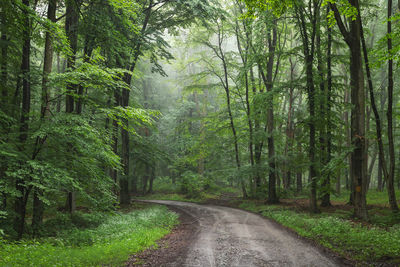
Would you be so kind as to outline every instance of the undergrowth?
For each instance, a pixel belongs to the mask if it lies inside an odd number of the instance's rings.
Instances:
[[[370,205],[378,205],[382,206],[389,207],[389,205],[388,194],[386,190],[379,192],[374,189],[370,189],[367,194],[367,204]],[[332,194],[331,197],[333,201],[336,201],[346,203],[349,201],[350,191],[346,190],[342,190],[341,194]],[[399,199],[400,195],[399,195],[398,191],[396,191],[397,199]]]
[[[169,232],[173,226],[178,223],[178,215],[169,211],[166,207],[160,206],[152,206],[141,210],[137,210],[127,213],[118,213],[106,215],[88,215],[96,218],[87,219],[99,222],[96,228],[88,228],[84,225],[73,227],[66,227],[69,230],[59,231],[55,237],[47,237],[34,241],[8,242],[0,239],[0,266],[81,266],[118,265],[127,260],[129,256],[143,250],[152,245],[159,239]],[[59,222],[63,222],[68,226],[69,222],[64,218],[59,218]]]

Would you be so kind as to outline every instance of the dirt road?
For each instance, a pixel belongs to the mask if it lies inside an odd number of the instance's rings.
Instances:
[[[173,201],[157,201],[152,202],[172,206],[192,216],[194,222],[198,223],[198,229],[184,258],[176,262],[171,262],[166,265],[171,266],[188,266],[192,267],[199,266],[241,266],[245,267],[256,266],[340,266],[335,260],[325,255],[318,249],[306,242],[297,238],[280,227],[269,221],[255,214],[240,210],[226,207],[209,205],[202,205]]]

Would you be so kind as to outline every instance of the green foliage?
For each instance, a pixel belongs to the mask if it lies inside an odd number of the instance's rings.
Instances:
[[[205,185],[203,177],[202,178],[199,174],[189,171],[185,171],[178,180],[178,184],[180,189],[180,192],[194,198],[199,197],[199,196]]]
[[[359,12],[358,11],[356,7],[352,6],[350,2],[346,0],[324,0],[323,2],[323,6],[325,5],[332,4],[336,5],[341,15],[342,15],[352,20],[356,20]],[[334,11],[330,11],[328,15],[329,23],[331,27],[335,24],[335,20],[333,12]]]
[[[129,256],[145,249],[154,244],[156,240],[167,234],[170,230],[177,222],[177,214],[168,211],[165,207],[154,206],[152,207],[135,211],[125,214],[118,213],[113,215],[79,215],[79,219],[75,218],[75,223],[82,227],[88,224],[93,228],[76,229],[69,229],[65,231],[60,231],[56,237],[51,237],[35,241],[24,241],[17,243],[10,243],[2,242],[0,249],[0,266],[81,266],[118,265],[127,260]],[[98,227],[94,228],[92,223],[101,223]],[[65,221],[66,219],[59,218],[58,222]]]
[[[72,215],[57,212],[57,213],[54,217],[50,218],[43,223],[43,227],[42,236],[47,237],[62,236],[64,240],[71,233],[79,234],[80,229],[96,228],[111,216],[104,213],[98,212],[85,213],[77,211]]]
[[[100,110],[105,113],[107,117],[113,120],[117,121],[118,125],[136,137],[140,137],[136,129],[139,127],[150,127],[155,128],[155,120],[161,116],[160,112],[152,110],[139,108],[117,106],[113,108],[105,108]],[[130,121],[132,126],[127,126],[125,121]]]
[[[282,1],[276,0],[243,0],[246,4],[246,5],[249,9],[249,13],[252,14],[256,11],[258,10],[263,11],[268,10],[272,10],[276,16],[280,16],[284,14],[286,10],[292,6],[293,4],[293,0],[286,0]]]

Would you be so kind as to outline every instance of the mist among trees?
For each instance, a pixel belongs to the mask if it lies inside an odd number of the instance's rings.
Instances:
[[[0,78],[1,103],[0,109],[0,232],[7,240],[46,236],[47,222],[58,213],[70,215],[84,211],[109,212],[128,205],[136,198],[171,191],[192,198],[202,198],[222,188],[228,188],[240,198],[270,204],[278,204],[284,199],[303,199],[308,211],[317,214],[332,206],[339,195],[351,209],[350,218],[367,222],[371,221],[369,196],[381,191],[383,209],[391,211],[381,216],[398,218],[399,204],[396,194],[400,189],[399,102],[400,1],[322,0],[223,0],[2,0],[0,4]]]

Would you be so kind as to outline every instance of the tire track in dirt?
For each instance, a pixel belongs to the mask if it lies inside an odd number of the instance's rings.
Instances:
[[[343,266],[338,261],[322,252],[311,244],[290,234],[285,230],[270,221],[255,214],[241,210],[227,207],[210,205],[202,205],[186,202],[153,200],[148,202],[163,204],[178,209],[188,214],[199,222],[198,228],[192,238],[190,245],[180,259],[170,261],[164,264],[158,264],[157,266],[215,267],[228,266],[248,267],[253,266],[322,266],[326,267],[335,266]]]

